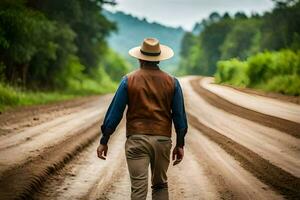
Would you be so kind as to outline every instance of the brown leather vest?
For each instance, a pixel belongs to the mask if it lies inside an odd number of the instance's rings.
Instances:
[[[126,116],[127,119],[126,124],[126,135],[139,134],[143,134],[160,135],[167,136],[171,137],[172,126],[171,107],[175,85],[174,78],[168,74],[162,71],[157,67],[143,67],[127,75],[128,79],[128,108]]]

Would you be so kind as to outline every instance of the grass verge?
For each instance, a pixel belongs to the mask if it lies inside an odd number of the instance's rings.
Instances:
[[[116,88],[116,84],[111,83],[101,86],[98,84],[94,84],[93,82],[85,83],[80,88],[76,89],[60,91],[34,91],[24,90],[20,88],[13,87],[6,84],[0,82],[0,112],[20,106],[26,106],[31,105],[44,104],[66,100],[84,96],[102,94],[113,92]]]

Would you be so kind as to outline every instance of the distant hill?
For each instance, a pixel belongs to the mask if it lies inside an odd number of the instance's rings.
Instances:
[[[118,32],[111,35],[108,40],[110,46],[117,52],[126,58],[135,66],[132,67],[137,67],[137,62],[133,59],[128,56],[128,50],[135,46],[140,45],[141,41],[146,37],[155,37],[159,39],[161,43],[170,46],[174,50],[175,56],[171,59],[167,61],[163,61],[161,64],[162,68],[163,69],[171,73],[175,72],[178,66],[179,58],[180,46],[181,40],[184,34],[184,30],[181,28],[177,28],[169,27],[156,23],[151,23],[144,19],[142,20],[136,17],[120,12],[113,13],[104,9],[103,13],[108,19],[117,23],[118,27]]]
[[[192,32],[194,35],[198,35],[204,30],[204,26],[203,23],[199,23],[199,22],[195,24],[193,28]]]

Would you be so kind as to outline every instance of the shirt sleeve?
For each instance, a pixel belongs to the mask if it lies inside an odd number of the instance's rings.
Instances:
[[[175,77],[175,87],[173,99],[172,104],[172,119],[175,127],[176,135],[176,146],[183,147],[185,143],[184,140],[185,136],[187,132],[188,127],[186,115],[185,111],[184,100],[182,90],[179,82]]]
[[[103,144],[107,144],[111,134],[113,134],[113,133],[120,122],[123,116],[123,113],[125,109],[128,102],[127,83],[127,76],[123,77],[119,86],[106,113],[103,123],[101,126],[102,138],[101,136],[100,143]]]

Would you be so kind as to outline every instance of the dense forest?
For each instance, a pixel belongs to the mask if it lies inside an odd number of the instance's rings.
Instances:
[[[181,28],[175,28],[162,25],[155,22],[150,22],[145,19],[140,19],[131,15],[120,12],[112,12],[104,10],[103,14],[111,21],[116,22],[118,26],[118,31],[110,35],[108,39],[109,46],[125,58],[130,62],[132,66],[136,67],[137,65],[136,59],[132,59],[132,58],[128,56],[128,49],[129,49],[140,44],[144,37],[155,37],[159,39],[161,43],[165,44],[169,46],[174,50],[175,56],[171,59],[163,62],[161,65],[162,68],[170,73],[174,73],[177,72],[179,61],[180,44],[185,31]]]
[[[300,95],[300,0],[274,0],[275,6],[273,10],[262,15],[254,14],[248,16],[241,12],[239,12],[232,16],[227,13],[221,15],[216,12],[212,13],[208,18],[199,23],[195,29],[200,30],[198,34],[194,32],[187,32],[184,36],[181,45],[181,60],[180,64],[181,74],[199,74],[203,75],[216,76],[216,81],[220,83],[229,83],[234,85],[265,89],[263,90],[272,91],[295,95]]]
[[[154,22],[150,23],[145,19],[140,19],[120,12],[112,13],[103,9],[103,4],[115,4],[115,1],[97,0],[71,0],[67,1],[55,0],[0,0],[0,111],[5,107],[10,106],[43,103],[85,95],[96,94],[114,91],[121,77],[132,69],[137,60],[131,60],[126,57],[129,48],[133,47],[145,37],[157,37],[164,43],[172,47],[178,56],[162,64],[163,69],[169,72],[181,75],[192,74],[215,76],[218,83],[227,83],[239,86],[257,88],[294,95],[300,95],[300,0],[274,0],[275,5],[274,9],[261,15],[255,14],[248,16],[240,11],[234,15],[213,13],[206,19],[196,24],[192,32],[185,32],[180,28],[167,27]]]
[[[102,0],[87,1],[77,0],[64,1],[58,0],[0,0],[0,82],[1,104],[21,104],[25,101],[34,101],[40,97],[35,98],[33,93],[26,98],[27,92],[20,96],[25,91],[56,91],[60,94],[49,97],[54,99],[62,94],[68,94],[72,95],[100,93],[113,90],[120,79],[128,70],[128,65],[124,60],[108,47],[106,39],[112,31],[118,30],[116,24],[108,20],[102,13],[102,7],[104,3],[115,3]],[[47,102],[47,95],[43,95],[43,99]]]

